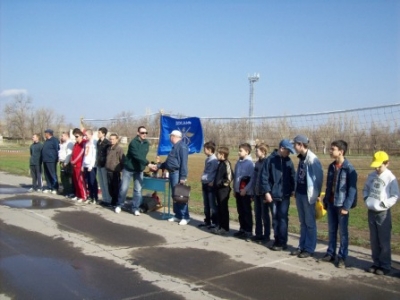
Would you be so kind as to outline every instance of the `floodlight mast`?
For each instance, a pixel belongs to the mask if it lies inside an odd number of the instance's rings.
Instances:
[[[253,73],[255,74],[251,76],[249,74],[248,77],[250,87],[249,106],[249,118],[250,144],[253,145],[254,145],[254,140],[253,123],[253,119],[252,119],[254,115],[253,116],[254,102],[254,83],[258,81],[260,77],[259,73]]]

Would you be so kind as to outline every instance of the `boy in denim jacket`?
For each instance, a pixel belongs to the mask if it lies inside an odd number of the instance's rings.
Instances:
[[[345,157],[347,149],[347,143],[342,140],[337,140],[331,143],[330,156],[334,161],[329,165],[328,170],[325,196],[323,200],[324,208],[327,209],[328,217],[329,239],[327,252],[321,260],[327,262],[334,262],[337,257],[337,267],[342,268],[346,267],[345,261],[348,255],[348,231],[349,211],[357,197],[357,173],[353,166]],[[339,250],[336,258],[337,234],[339,228],[340,242]]]

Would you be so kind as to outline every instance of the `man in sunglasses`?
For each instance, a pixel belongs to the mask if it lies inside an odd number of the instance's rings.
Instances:
[[[142,201],[141,189],[142,191],[143,172],[146,167],[155,168],[146,158],[149,151],[149,143],[147,139],[147,129],[143,126],[138,126],[137,136],[129,143],[128,150],[124,162],[124,167],[122,173],[122,182],[118,198],[118,202],[116,205],[115,210],[116,214],[121,212],[121,207],[125,202],[130,181],[133,177],[134,184],[132,212],[135,216],[140,216],[139,208]]]

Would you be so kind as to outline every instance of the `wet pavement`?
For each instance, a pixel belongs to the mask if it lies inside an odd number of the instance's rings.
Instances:
[[[195,220],[186,227],[163,220],[159,213],[142,214],[139,218],[128,213],[116,214],[111,210],[95,205],[78,204],[58,196],[24,192],[20,194],[0,194],[0,299],[203,299],[386,299],[400,299],[400,256],[393,256],[393,269],[389,276],[378,276],[364,272],[364,268],[370,265],[370,253],[368,249],[350,246],[349,269],[339,269],[328,263],[320,263],[316,258],[300,259],[290,256],[287,251],[275,252],[268,250],[265,246],[233,238],[216,236],[197,228]],[[8,176],[7,180],[14,180],[16,186],[24,183],[24,178]],[[294,247],[298,242],[298,236],[290,234],[289,243]],[[327,246],[319,242],[317,255],[322,256]],[[193,219],[201,220],[202,216],[191,215]],[[232,222],[232,228],[237,230],[237,224]],[[5,177],[0,171],[0,182]]]
[[[97,243],[119,247],[147,247],[159,245],[166,243],[166,241],[162,236],[154,234],[142,229],[124,225],[113,223],[97,215],[83,211],[74,211],[70,212],[58,212],[53,218],[60,229],[72,232],[79,232],[92,239]]]
[[[13,208],[36,209],[52,209],[69,207],[74,204],[57,199],[42,198],[44,196],[36,195],[25,194],[22,198],[21,195],[16,196],[7,198],[0,200],[0,205],[7,206]]]
[[[0,243],[0,291],[13,299],[121,299],[133,297],[146,298],[183,299],[183,297],[163,290],[153,284],[142,279],[138,273],[110,261],[101,258],[91,257],[83,254],[69,243],[60,239],[54,239],[13,226],[7,225],[0,221],[1,238]]]
[[[16,194],[27,193],[28,191],[28,189],[27,188],[19,187],[14,186],[5,184],[0,184],[0,195],[3,194]]]

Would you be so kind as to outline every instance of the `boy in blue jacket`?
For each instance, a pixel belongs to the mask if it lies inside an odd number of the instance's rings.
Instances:
[[[261,190],[264,196],[264,201],[267,203],[272,203],[274,235],[275,240],[271,249],[275,251],[285,250],[287,248],[288,234],[288,216],[290,201],[290,197],[293,196],[295,183],[295,171],[293,163],[289,156],[291,154],[296,153],[290,141],[284,138],[279,145],[279,149],[276,149],[268,158],[261,171],[260,182]]]
[[[336,260],[337,234],[339,228],[340,240],[340,245],[337,257],[337,267],[342,268],[346,267],[345,263],[348,253],[348,229],[349,211],[357,197],[357,174],[353,166],[345,157],[347,149],[347,143],[342,140],[337,140],[331,143],[330,156],[335,160],[328,166],[327,182],[325,196],[323,200],[324,206],[327,211],[328,217],[329,239],[327,252],[321,261],[332,262]]]

